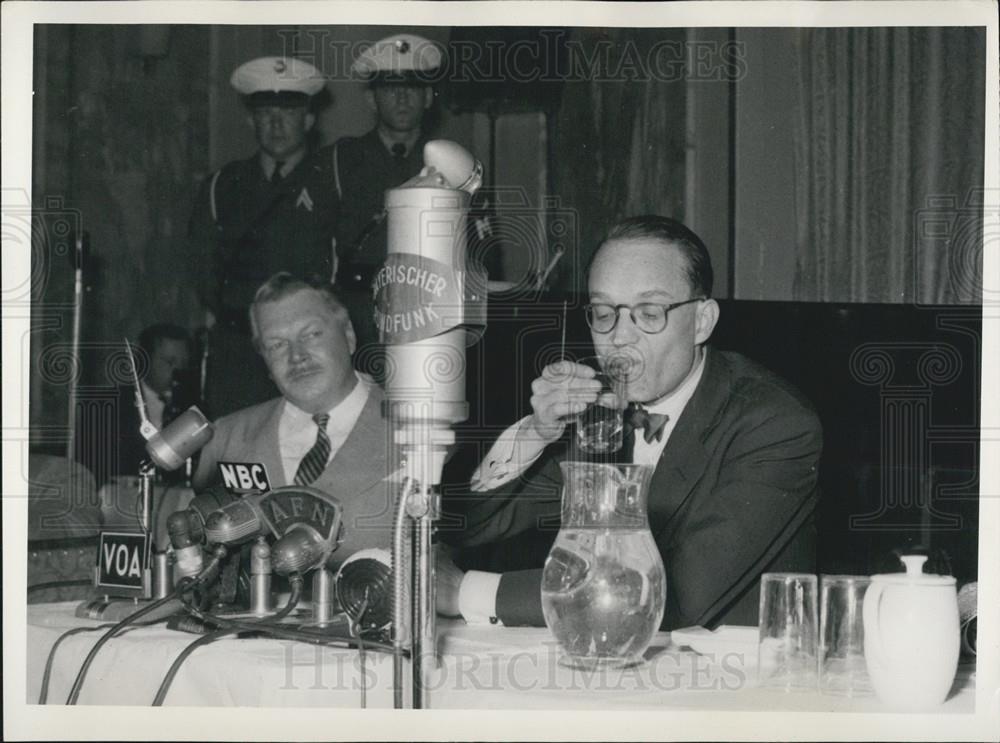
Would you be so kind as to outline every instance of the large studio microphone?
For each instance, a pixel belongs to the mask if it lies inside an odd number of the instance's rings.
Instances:
[[[435,140],[424,145],[424,168],[418,176],[387,192],[388,234],[386,263],[374,279],[375,322],[386,353],[385,410],[403,459],[403,484],[395,506],[392,551],[392,638],[394,649],[394,707],[404,707],[403,654],[411,649],[413,707],[425,707],[436,653],[433,551],[431,547],[432,522],[440,515],[438,487],[449,446],[456,440],[451,427],[469,417],[465,391],[465,348],[477,339],[485,320],[485,279],[472,280],[466,261],[466,221],[472,195],[482,183],[482,166],[472,155],[454,142]]]

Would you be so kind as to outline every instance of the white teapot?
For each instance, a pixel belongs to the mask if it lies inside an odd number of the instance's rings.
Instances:
[[[863,606],[865,659],[872,685],[881,701],[893,709],[911,711],[925,711],[945,700],[952,685],[957,668],[960,638],[955,577],[923,574],[922,568],[927,556],[911,555],[901,557],[907,572],[874,575],[865,596]]]

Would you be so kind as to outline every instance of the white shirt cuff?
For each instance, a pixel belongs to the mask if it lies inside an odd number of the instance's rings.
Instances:
[[[480,492],[495,489],[524,473],[541,455],[548,443],[528,434],[527,425],[531,416],[526,416],[505,430],[499,437],[473,475],[471,481],[471,491]]]
[[[496,617],[496,600],[501,574],[470,570],[464,575],[459,588],[459,595],[458,600],[460,613],[468,624],[495,624],[499,623]]]

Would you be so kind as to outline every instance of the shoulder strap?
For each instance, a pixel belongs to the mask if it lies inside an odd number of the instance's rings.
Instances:
[[[211,179],[209,192],[210,200],[210,208],[213,221],[218,227],[218,215],[216,197],[216,186],[222,171],[221,168],[215,172]]]
[[[342,188],[339,170],[339,151],[340,139],[334,145],[332,154],[335,188],[338,200],[338,201],[342,201]]]

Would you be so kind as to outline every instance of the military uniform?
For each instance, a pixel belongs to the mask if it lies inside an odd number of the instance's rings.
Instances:
[[[264,365],[252,346],[247,313],[257,288],[276,272],[287,271],[300,276],[316,275],[333,278],[333,240],[337,210],[337,200],[330,159],[307,153],[293,166],[276,173],[279,163],[261,151],[248,159],[231,162],[209,177],[200,190],[191,218],[188,235],[205,258],[207,268],[200,292],[203,303],[216,315],[216,326],[211,334],[206,399],[214,415],[222,415],[272,397],[277,393]],[[302,106],[325,85],[315,67],[290,58],[262,58],[243,65],[233,73],[232,84],[251,106]]]
[[[264,174],[258,156],[227,164],[207,180],[200,192],[191,221],[191,236],[212,259],[203,294],[205,303],[216,314],[217,329],[212,338],[207,396],[213,411],[221,415],[274,396],[275,390],[250,342],[248,308],[258,287],[277,271],[289,271],[295,275],[333,277],[333,237],[337,204],[328,161],[315,156],[305,158],[278,184],[272,184]]]
[[[375,128],[360,137],[344,137],[330,148],[341,206],[337,220],[336,232],[340,274],[372,272],[383,264],[386,256],[386,227],[384,218],[375,229],[370,229],[374,219],[378,220],[383,210],[385,191],[398,186],[418,174],[423,166],[423,146],[427,140],[422,135],[409,151],[402,155],[394,155],[384,144]],[[344,276],[350,281],[354,276]]]

